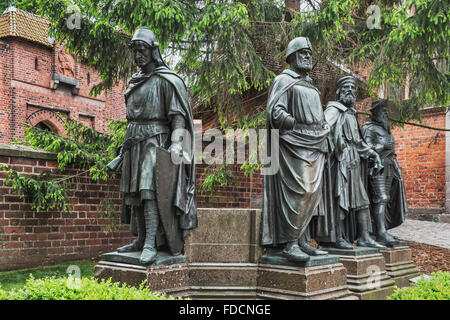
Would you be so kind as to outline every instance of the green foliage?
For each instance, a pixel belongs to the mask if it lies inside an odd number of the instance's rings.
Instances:
[[[233,184],[236,180],[235,176],[230,172],[230,167],[225,164],[213,169],[212,173],[205,177],[202,184],[200,188],[203,192],[212,193],[215,187],[220,186],[224,187]],[[212,168],[205,168],[205,171],[210,170]]]
[[[28,196],[31,198],[31,208],[37,212],[44,210],[49,211],[54,210],[69,211],[69,207],[66,201],[66,193],[64,187],[60,185],[57,181],[51,179],[48,173],[43,173],[38,176],[28,178],[21,175],[15,170],[11,169],[6,165],[1,165],[0,170],[7,170],[7,177],[5,180],[5,185],[11,184],[14,193],[18,193],[22,199]]]
[[[124,139],[126,128],[126,121],[119,120],[111,121],[107,128],[115,134],[102,134],[73,119],[66,119],[64,124],[65,132],[65,137],[25,124],[27,127],[24,134],[26,141],[18,141],[18,143],[52,152],[57,153],[58,168],[61,173],[71,165],[76,165],[81,168],[88,167],[89,176],[95,181],[100,180],[107,180],[111,175],[106,166],[116,155],[118,149]],[[41,211],[61,210],[66,211],[70,210],[66,195],[66,183],[79,174],[57,178],[45,172],[37,176],[25,177],[4,164],[0,169],[9,171],[5,184],[11,184],[15,193],[19,193],[22,198],[29,196],[32,210]],[[111,216],[111,205],[103,203],[106,216]],[[113,222],[113,227],[117,224]]]
[[[382,0],[374,3],[380,10],[380,28],[368,28],[368,20],[375,16],[366,12],[370,3],[353,0],[328,0],[322,9],[299,14],[294,19],[294,35],[302,35],[310,37],[314,48],[319,51],[322,57],[328,56],[338,61],[352,65],[361,61],[372,63],[372,69],[367,82],[368,92],[373,95],[373,89],[378,89],[384,83],[396,87],[404,87],[409,78],[411,87],[409,100],[396,101],[396,105],[400,110],[395,112],[403,117],[397,120],[420,119],[419,109],[425,105],[448,106],[450,99],[449,71],[448,67],[449,53],[448,39],[450,35],[449,12],[448,0],[406,0],[404,7],[400,1]]]
[[[0,300],[174,300],[172,296],[167,297],[164,293],[150,293],[144,282],[137,288],[123,284],[115,283],[111,282],[111,279],[98,281],[92,278],[83,277],[80,279],[74,279],[71,275],[67,278],[48,277],[41,279],[35,279],[31,275],[24,287],[7,291],[0,289]]]
[[[34,148],[40,148],[46,151],[57,153],[58,168],[62,171],[72,164],[76,164],[80,166],[89,165],[89,172],[92,179],[95,180],[101,179],[106,180],[109,175],[106,166],[116,155],[116,152],[123,140],[126,128],[126,121],[112,121],[107,128],[115,133],[113,135],[100,133],[73,119],[65,119],[64,127],[66,137],[25,124],[27,127],[24,134],[26,140],[23,144],[29,145]]]
[[[442,271],[438,271],[431,274],[431,278],[428,280],[422,277],[418,282],[410,287],[404,288],[396,288],[393,294],[387,297],[388,300],[450,300],[450,272]]]

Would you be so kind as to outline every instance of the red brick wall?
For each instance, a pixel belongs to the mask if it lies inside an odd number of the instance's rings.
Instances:
[[[202,208],[262,208],[263,176],[258,172],[251,176],[246,177],[243,170],[239,170],[241,165],[230,165],[230,171],[235,178],[234,182],[228,186],[218,186],[211,192],[205,191],[201,189],[201,186],[205,177],[212,172],[208,171],[204,171],[207,166],[203,164],[197,166],[196,174],[197,198],[197,207]]]
[[[11,61],[10,50],[9,51],[10,45],[6,42],[0,40],[0,106],[0,141],[9,141],[10,137],[10,113],[11,105],[10,107],[12,65]]]
[[[21,138],[25,128],[19,122],[27,122],[32,125],[36,125],[40,121],[45,121],[60,134],[62,129],[56,117],[56,112],[67,115],[71,118],[81,121],[101,132],[107,131],[108,120],[123,119],[125,115],[125,105],[123,95],[123,86],[119,84],[109,91],[98,96],[90,96],[89,92],[93,86],[101,81],[97,72],[74,60],[74,78],[79,81],[79,91],[77,95],[73,95],[70,87],[61,84],[55,89],[51,89],[51,73],[58,69],[58,53],[63,49],[60,45],[50,48],[25,40],[17,38],[2,39],[0,62],[0,69],[2,77],[0,81],[0,123],[2,127],[0,138],[0,142],[9,142],[15,138]],[[49,110],[39,106],[55,107],[59,110]],[[35,112],[40,110],[47,111],[36,116]]]
[[[445,208],[445,133],[415,126],[405,125],[404,128],[395,128],[393,132],[396,142],[396,150],[400,166],[402,166],[408,204],[412,208]],[[445,128],[445,113],[429,111],[422,114],[423,125],[426,125],[439,128]]]
[[[94,182],[85,174],[70,180],[68,195],[73,210],[69,213],[56,211],[52,212],[36,212],[32,211],[27,201],[12,193],[12,188],[3,184],[7,173],[1,170],[0,175],[0,271],[50,264],[65,261],[82,259],[92,257],[104,252],[112,251],[129,242],[134,238],[129,231],[129,226],[123,226],[116,230],[108,232],[112,219],[104,216],[105,210],[104,199],[108,199],[114,206],[114,214],[119,217],[121,199],[119,189],[119,179],[113,179],[107,182]],[[5,163],[24,175],[32,175],[47,171],[56,172],[56,161],[6,156],[0,156],[0,163]],[[80,173],[76,168],[65,171],[65,175]]]

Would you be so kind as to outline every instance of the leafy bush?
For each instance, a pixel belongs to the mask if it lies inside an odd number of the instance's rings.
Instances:
[[[111,279],[98,281],[96,279],[83,277],[80,279],[76,279],[70,276],[68,278],[62,277],[48,277],[40,279],[34,279],[31,275],[24,287],[7,291],[0,289],[0,300],[168,300],[175,300],[172,296],[166,297],[166,295],[161,293],[151,293],[143,282],[139,288],[132,287],[125,284],[113,283]]]
[[[396,288],[393,294],[387,297],[388,300],[450,300],[450,272],[439,271],[432,273],[430,279],[426,279],[422,277],[418,282],[410,287],[400,289]]]

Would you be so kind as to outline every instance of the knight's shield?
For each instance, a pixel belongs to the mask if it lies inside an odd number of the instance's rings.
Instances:
[[[157,201],[160,217],[160,222],[164,230],[165,236],[169,250],[173,254],[182,252],[184,244],[182,235],[182,231],[179,226],[179,219],[176,208],[174,205],[175,194],[177,189],[177,181],[179,165],[175,165],[172,161],[170,152],[162,148],[158,147],[156,150],[156,189]]]

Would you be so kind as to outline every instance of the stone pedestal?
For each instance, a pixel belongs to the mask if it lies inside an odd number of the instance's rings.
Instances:
[[[384,256],[385,262],[386,271],[387,273],[395,283],[396,286],[400,287],[404,287],[409,286],[409,279],[410,279],[419,275],[419,271],[414,264],[412,260],[411,250],[405,243],[398,246],[384,250],[380,250],[380,253]]]
[[[254,263],[189,263],[190,297],[194,299],[237,299],[241,300],[248,299],[258,299],[256,292],[257,283],[258,265]]]
[[[312,257],[306,262],[298,262],[294,263],[279,255],[268,255],[262,257],[258,268],[257,293],[260,298],[273,299],[323,300],[324,299],[344,299],[351,295],[346,282],[346,271],[344,266],[339,261],[339,257],[334,255]]]
[[[383,300],[394,291],[394,282],[386,271],[384,256],[376,248],[356,247],[352,249],[321,248],[331,254],[339,255],[340,261],[346,269],[347,273],[347,282],[349,290],[363,300]]]
[[[107,280],[109,277],[114,282],[119,282],[138,287],[144,280],[147,280],[147,285],[150,291],[161,292],[174,296],[188,296],[189,292],[189,280],[188,267],[184,256],[179,256],[173,257],[163,252],[159,253],[158,259],[150,266],[145,266],[139,263],[140,252],[124,253],[111,252],[103,255],[100,262],[96,265],[94,270],[95,278]]]

